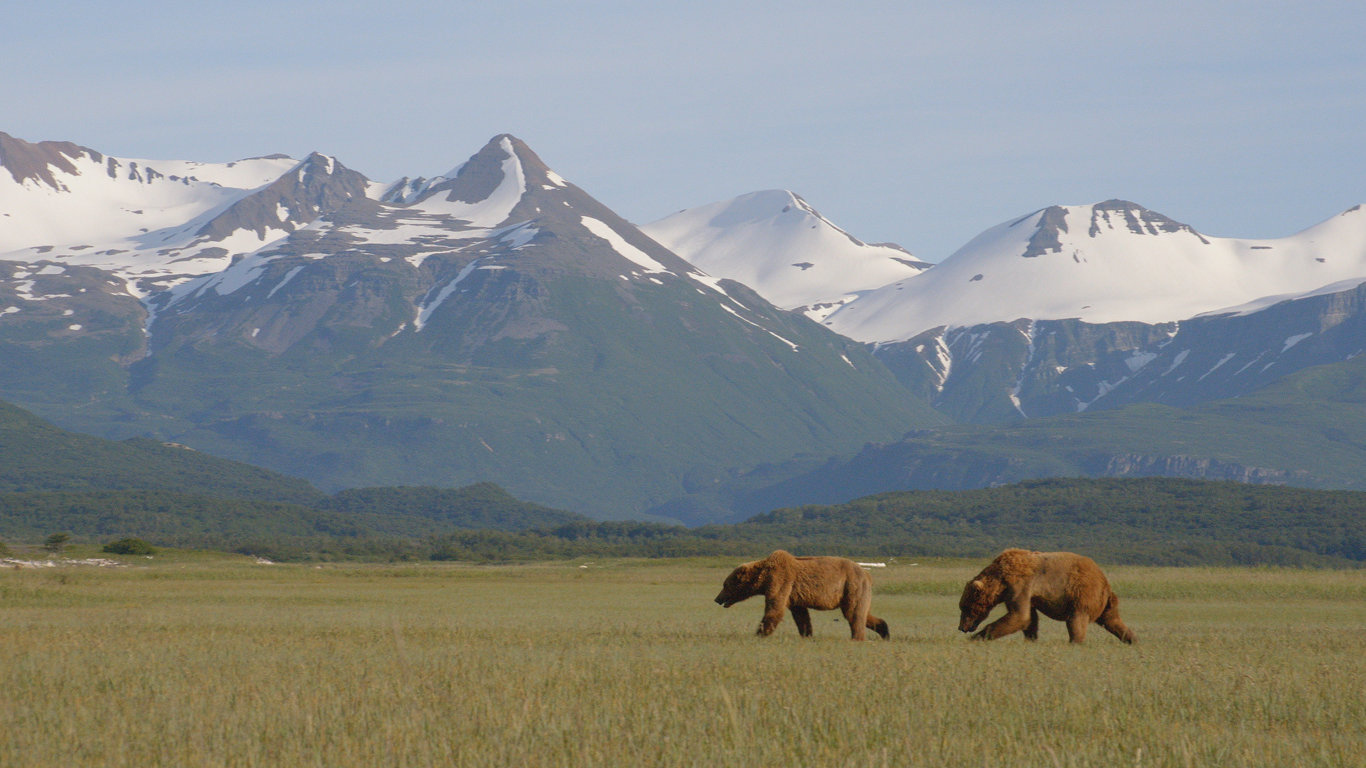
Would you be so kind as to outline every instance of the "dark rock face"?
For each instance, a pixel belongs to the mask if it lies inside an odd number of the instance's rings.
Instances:
[[[1197,237],[1207,244],[1207,240],[1192,228],[1134,203],[1123,200],[1113,199],[1094,205],[1092,213],[1092,221],[1088,232],[1092,238],[1102,233],[1101,222],[1103,218],[1108,219],[1107,214],[1119,214],[1130,232],[1141,235],[1157,235],[1161,233],[1187,232]]]
[[[87,156],[98,163],[103,161],[103,155],[93,150],[68,142],[48,142],[30,143],[0,132],[0,163],[12,176],[17,183],[32,180],[60,190],[62,186],[53,173],[53,169],[68,174],[77,173],[77,167],[70,161]]]
[[[1044,210],[1037,226],[1035,233],[1031,236],[1028,246],[1021,257],[1028,258],[1034,258],[1049,253],[1055,253],[1061,250],[1061,239],[1060,234],[1068,231],[1066,219],[1066,210],[1059,206],[1053,206]]]
[[[1253,466],[1205,457],[1181,455],[1149,455],[1126,453],[1112,455],[1096,460],[1087,467],[1094,476],[1117,477],[1135,477],[1154,476],[1212,480],[1224,480],[1252,484],[1285,484],[1304,479],[1309,475],[1305,472]]]

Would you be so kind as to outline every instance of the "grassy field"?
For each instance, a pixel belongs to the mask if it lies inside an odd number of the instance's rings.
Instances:
[[[800,640],[789,616],[771,639],[753,637],[762,608],[757,598],[724,610],[711,602],[733,560],[614,561],[505,566],[419,565],[265,565],[228,557],[175,555],[122,559],[126,566],[4,570],[0,577],[0,766],[991,766],[1361,766],[1366,754],[1366,571],[1108,568],[1126,620],[1140,638],[1130,647],[1094,627],[1086,646],[1069,647],[1063,625],[1045,621],[1039,642],[970,643],[956,631],[956,595],[982,562],[897,563],[875,571],[874,612],[890,621],[892,640],[853,644],[833,613],[814,613],[816,638]]]

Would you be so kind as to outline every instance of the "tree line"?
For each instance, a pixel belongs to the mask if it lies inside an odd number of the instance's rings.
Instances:
[[[520,501],[493,484],[481,484],[460,489],[393,488],[346,491],[308,505],[153,491],[0,494],[0,540],[37,542],[58,531],[95,543],[134,537],[158,546],[220,549],[282,560],[324,559],[506,561],[598,557],[759,556],[779,547],[801,554],[839,554],[860,558],[956,556],[981,558],[1008,546],[1079,551],[1110,562],[1164,565],[1266,565],[1360,567],[1366,563],[1366,493],[1160,478],[1130,479],[1050,479],[970,491],[918,491],[886,493],[841,504],[778,509],[735,524],[694,528],[650,522],[597,520]]]

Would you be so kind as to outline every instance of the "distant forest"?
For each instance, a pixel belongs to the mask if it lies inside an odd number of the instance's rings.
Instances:
[[[519,501],[492,483],[458,489],[388,488],[347,491],[306,504],[254,501],[160,491],[38,492],[0,494],[0,540],[35,543],[58,531],[95,544],[133,536],[156,545],[229,550],[279,560],[331,559],[505,561],[593,557],[760,556],[779,547],[801,554],[838,554],[860,558],[956,556],[986,557],[1008,546],[1079,551],[1106,562],[1165,565],[1272,565],[1351,568],[1366,565],[1366,493],[1160,478],[1131,479],[1052,479],[970,491],[923,491],[886,493],[832,506],[806,506],[774,510],[738,524],[692,528],[644,522],[603,522]]]

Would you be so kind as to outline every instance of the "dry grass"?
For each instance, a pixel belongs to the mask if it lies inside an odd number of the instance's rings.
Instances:
[[[1039,642],[968,643],[956,630],[956,593],[982,563],[903,565],[875,571],[874,611],[892,624],[893,640],[852,644],[833,613],[816,613],[816,638],[800,641],[789,618],[770,639],[754,638],[762,604],[754,599],[724,611],[710,601],[733,562],[694,560],[512,566],[264,566],[223,561],[0,573],[0,692],[0,766],[728,766],[732,765],[1047,766],[1366,765],[1366,572],[1109,568],[1126,619],[1141,638],[1132,648],[1097,630],[1083,647],[1070,647],[1061,624],[1045,622]]]

